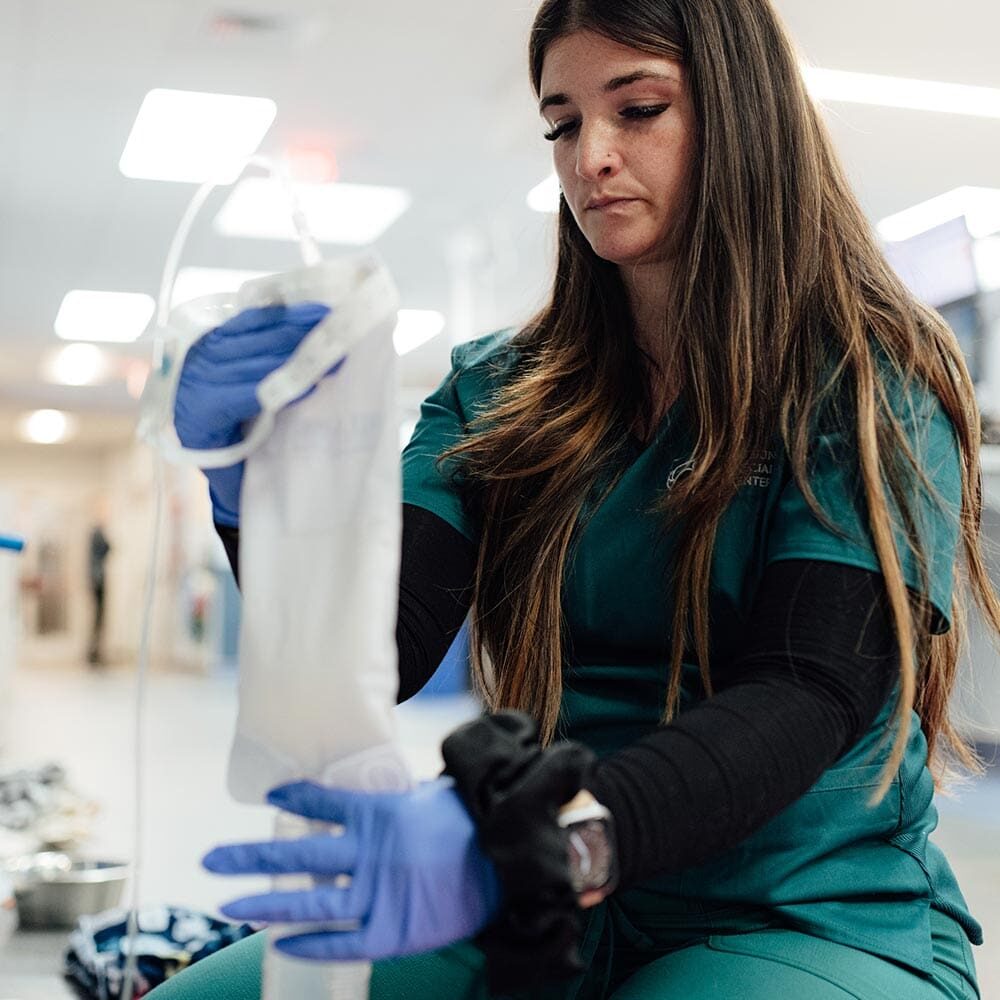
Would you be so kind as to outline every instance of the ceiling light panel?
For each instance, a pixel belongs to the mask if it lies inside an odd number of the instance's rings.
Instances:
[[[1000,118],[1000,89],[825,69],[816,67],[804,67],[803,72],[809,92],[817,99],[991,118]]]
[[[973,251],[980,287],[983,291],[990,292],[1000,290],[1000,234],[987,239],[976,241],[973,245]]]
[[[970,236],[974,239],[984,238],[1000,230],[1000,189],[964,186],[952,190],[885,218],[878,223],[877,228],[883,239],[892,242],[902,241],[930,230],[952,220],[964,217]]]
[[[339,183],[307,184],[294,184],[297,200],[312,234],[319,242],[350,245],[368,245],[377,240],[409,207],[412,199],[407,191],[398,188]],[[293,241],[298,240],[290,215],[289,200],[282,186],[270,178],[244,178],[235,187],[216,218],[213,226],[223,236]]]
[[[164,89],[158,88],[146,93],[119,163],[121,173],[130,178],[196,183],[213,180],[221,184],[231,183],[238,177],[249,157],[254,154],[276,116],[276,105],[270,99]]]
[[[402,309],[398,312],[398,320],[393,336],[394,345],[397,355],[405,355],[441,333],[445,325],[445,318],[439,311]]]
[[[411,439],[416,427],[416,420],[405,420],[399,424],[399,444],[400,450],[404,449]]]
[[[55,332],[62,339],[73,340],[126,343],[137,340],[145,330],[153,314],[155,303],[151,296],[145,294],[86,290],[77,289],[67,293],[62,302],[55,321]]]
[[[957,217],[902,241],[884,243],[885,257],[913,293],[922,301],[936,309],[975,294],[979,287],[973,250],[974,242],[971,238],[963,218]]]

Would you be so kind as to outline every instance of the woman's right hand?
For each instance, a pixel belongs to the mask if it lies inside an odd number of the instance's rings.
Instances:
[[[257,384],[286,361],[309,331],[327,316],[330,308],[320,303],[305,303],[246,309],[207,333],[191,347],[185,358],[177,389],[174,414],[176,432],[183,446],[196,449],[211,449],[231,446],[242,439],[244,424],[258,415],[261,408],[256,396]],[[241,463],[225,468],[204,470],[209,482],[214,520],[234,528],[239,524],[239,504],[243,467]]]

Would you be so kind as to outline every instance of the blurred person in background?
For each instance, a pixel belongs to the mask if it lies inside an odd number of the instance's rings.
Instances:
[[[453,370],[430,398],[403,457],[404,515],[398,634],[401,700],[426,683],[468,613],[473,674],[488,711],[444,741],[446,777],[407,793],[368,795],[298,783],[273,791],[273,805],[340,827],[339,835],[215,848],[204,862],[220,874],[312,874],[313,888],[245,897],[222,908],[230,918],[298,923],[276,946],[301,959],[374,959],[372,997],[743,1000],[972,1000],[979,995],[971,949],[983,936],[931,834],[937,819],[932,794],[953,763],[975,770],[978,762],[948,720],[966,595],[1000,628],[1000,606],[985,573],[980,546],[979,416],[959,345],[939,316],[916,302],[885,261],[805,88],[795,54],[767,0],[544,0],[531,33],[530,69],[561,187],[557,271],[550,302],[525,328],[493,334],[453,350]],[[228,445],[256,413],[255,387],[324,315],[321,307],[302,305],[248,311],[208,334],[188,356],[177,396],[176,428],[190,447]],[[155,989],[155,1000],[255,1000],[260,991],[260,934]],[[216,524],[238,572],[240,466],[208,473]]]
[[[88,577],[89,591],[93,604],[93,614],[87,652],[87,662],[93,667],[104,666],[104,645],[103,641],[105,606],[106,566],[111,547],[104,530],[107,521],[106,501],[102,500],[97,503],[95,521],[90,533],[88,545]]]

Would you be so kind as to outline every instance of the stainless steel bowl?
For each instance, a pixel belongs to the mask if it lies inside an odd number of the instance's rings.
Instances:
[[[58,852],[44,852],[13,859],[4,866],[13,883],[21,927],[27,929],[72,928],[80,916],[100,912],[115,907],[119,902],[129,870],[127,863],[118,862],[74,859]]]

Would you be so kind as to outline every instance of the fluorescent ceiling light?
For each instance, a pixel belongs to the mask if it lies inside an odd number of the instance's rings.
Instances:
[[[131,342],[137,340],[145,330],[153,314],[155,303],[151,296],[145,294],[83,290],[72,290],[64,297],[55,321],[55,331],[61,339],[109,342]]]
[[[43,375],[48,381],[58,384],[78,386],[91,385],[101,381],[106,377],[109,367],[107,356],[99,347],[90,343],[72,343],[49,355],[43,365]]]
[[[177,305],[205,295],[216,293],[235,292],[246,281],[265,276],[272,272],[215,268],[185,267],[178,272],[171,299],[171,308]]]
[[[1000,235],[977,241],[973,244],[973,253],[980,287],[982,291],[989,292],[1000,290]]]
[[[814,67],[802,67],[809,92],[817,99],[993,118],[1000,118],[1000,89],[825,69]]]
[[[560,188],[557,175],[554,173],[530,190],[527,196],[527,204],[534,211],[545,213],[554,213],[559,211]]]
[[[405,212],[411,202],[410,193],[398,188],[338,183],[296,183],[294,187],[300,207],[313,236],[320,242],[354,245],[366,245],[374,242]],[[282,187],[271,178],[244,178],[235,188],[217,216],[214,224],[216,231],[225,236],[295,241],[297,237],[291,219],[288,199]]]
[[[439,334],[444,329],[445,319],[441,313],[434,311],[400,309],[398,315],[398,321],[393,336],[394,346],[397,354],[401,356],[413,350]]]
[[[229,184],[238,177],[248,159],[257,149],[276,116],[276,104],[269,99],[163,89],[148,91],[142,103],[119,163],[121,173],[130,178],[199,183],[208,180]]]
[[[18,433],[23,440],[33,443],[46,444],[55,444],[66,440],[76,432],[76,421],[70,415],[58,410],[42,409],[23,416],[18,422]]]
[[[919,300],[934,308],[975,295],[980,288],[972,250],[974,240],[970,238],[964,217],[957,217],[903,241],[883,243],[883,249],[887,260],[899,276]]]
[[[905,240],[950,221],[964,216],[970,235],[975,239],[982,238],[1000,230],[1000,189],[963,186],[950,191],[881,220],[877,226],[879,234],[887,241],[894,242]]]

